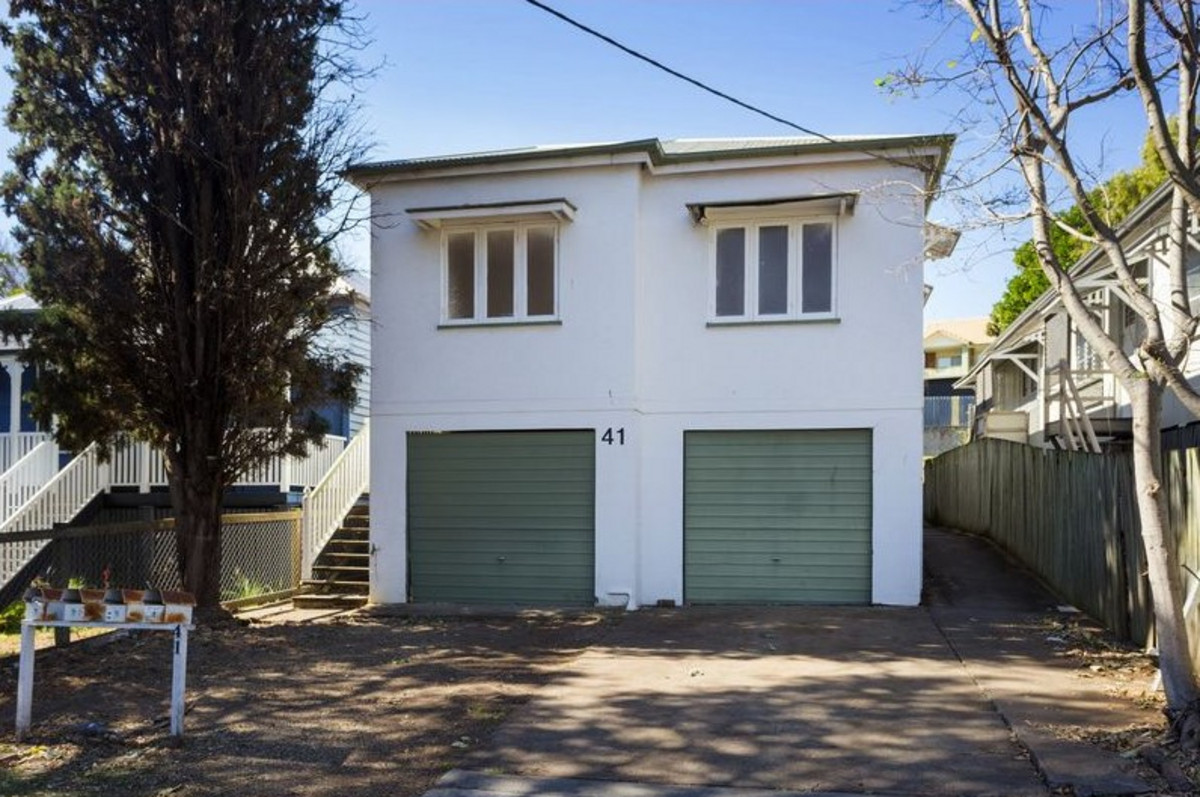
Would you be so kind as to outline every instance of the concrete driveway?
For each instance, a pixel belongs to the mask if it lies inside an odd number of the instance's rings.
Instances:
[[[1121,726],[1154,719],[1153,713],[1114,701],[1078,677],[1075,667],[1057,659],[1039,624],[1055,600],[976,541],[952,535],[926,543],[932,559],[944,556],[952,572],[934,573],[934,608],[760,607],[639,611],[626,617],[602,644],[587,651],[504,725],[470,760],[471,773],[451,772],[445,791],[477,790],[529,794],[572,793],[561,784],[539,789],[534,781],[497,780],[496,775],[815,792],[963,795],[1046,795],[1048,786],[1070,785],[1079,793],[1136,793],[1146,785],[1124,771],[1129,763],[1082,743],[1062,741],[1054,731],[1055,723]],[[988,572],[1001,568],[987,584],[973,590],[967,580]]]

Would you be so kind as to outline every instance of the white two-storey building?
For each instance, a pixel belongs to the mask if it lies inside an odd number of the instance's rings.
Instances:
[[[655,141],[529,149],[361,165],[350,176],[370,194],[373,220],[372,599],[381,602],[624,604],[632,607],[662,603],[917,603],[921,584],[922,321],[925,214],[952,140],[939,137]]]

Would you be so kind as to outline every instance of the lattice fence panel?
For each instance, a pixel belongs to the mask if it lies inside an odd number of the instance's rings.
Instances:
[[[154,586],[165,589],[181,589],[176,558],[175,532],[171,521],[118,524],[107,526],[62,529],[45,533],[51,544],[36,573],[24,573],[20,583],[5,584],[0,592],[0,599],[11,602],[35,578],[40,578],[55,586],[65,586],[70,580],[94,587],[102,585],[106,570],[111,584],[130,587]],[[226,515],[223,520],[222,543],[221,600],[232,600],[259,594],[294,589],[300,584],[299,512],[290,512]],[[0,538],[0,555],[6,546],[28,545],[30,542],[6,541]]]

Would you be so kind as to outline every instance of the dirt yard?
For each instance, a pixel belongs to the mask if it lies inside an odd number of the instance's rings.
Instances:
[[[497,619],[374,618],[352,615],[319,623],[198,628],[191,636],[186,731],[182,747],[171,746],[167,730],[171,654],[169,635],[112,636],[38,653],[32,739],[16,745],[13,734],[17,657],[0,658],[0,795],[335,795],[417,795],[465,756],[561,665],[601,638],[612,620],[598,613],[569,618],[543,616]]]

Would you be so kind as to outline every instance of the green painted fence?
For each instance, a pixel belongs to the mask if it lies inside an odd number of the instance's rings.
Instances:
[[[1145,644],[1152,640],[1151,605],[1133,491],[1132,461],[1127,453],[1097,455],[1044,449],[986,438],[948,452],[925,464],[925,515],[928,522],[989,536],[1054,587],[1060,595],[1130,641]],[[1165,452],[1163,484],[1169,507],[1168,523],[1179,550],[1185,593],[1196,582],[1192,573],[1200,573],[1200,448]],[[1190,639],[1200,640],[1200,623],[1193,612],[1189,619]]]

